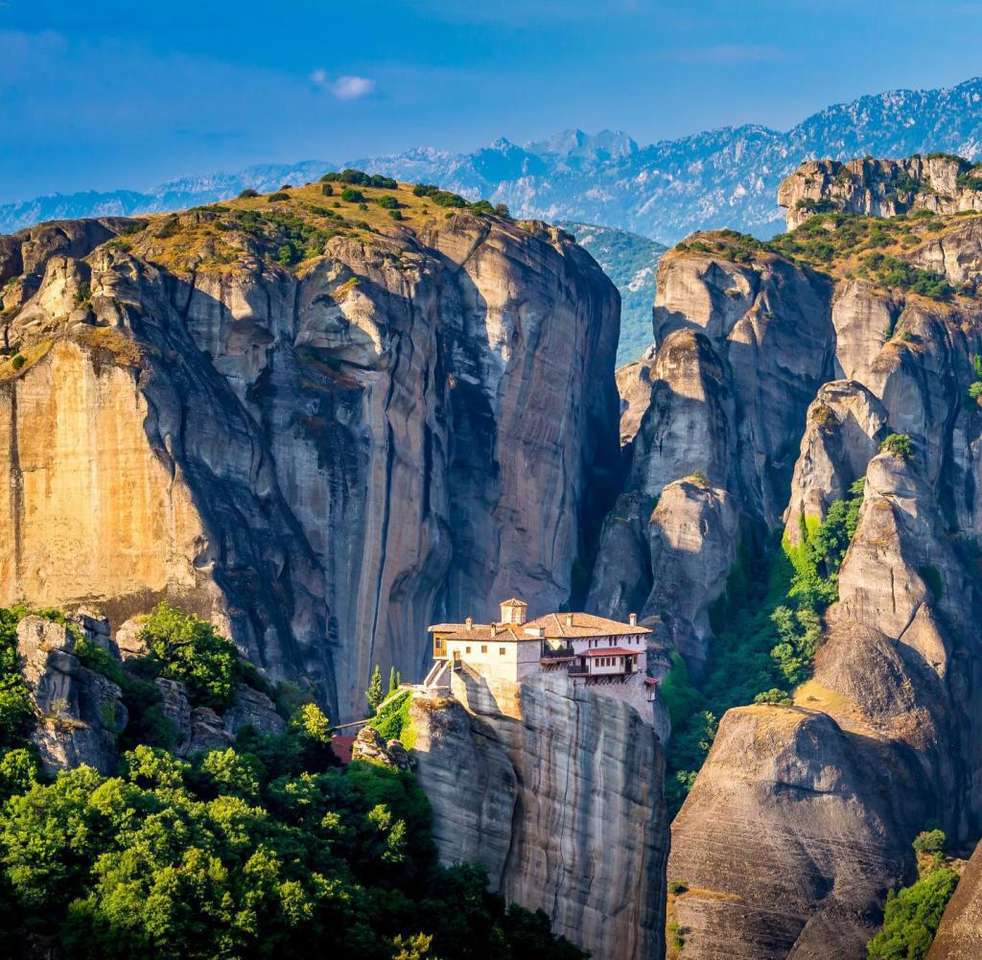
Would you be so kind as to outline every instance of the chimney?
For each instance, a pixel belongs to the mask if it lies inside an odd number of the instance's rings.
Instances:
[[[637,626],[637,613],[629,613],[629,626]]]
[[[468,616],[465,620],[465,626],[466,630],[470,631],[473,625],[473,621],[472,617]]]
[[[565,616],[565,626],[571,628],[573,625],[573,614],[568,612]]]
[[[491,638],[495,637],[497,633],[497,624],[492,622],[490,625]]]

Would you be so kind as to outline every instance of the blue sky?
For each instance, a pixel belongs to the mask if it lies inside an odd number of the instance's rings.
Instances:
[[[44,193],[121,187],[144,188],[171,177],[236,169],[258,161],[335,160],[426,145],[469,150],[502,135],[521,143],[568,127],[624,129],[643,143],[724,125],[755,121],[783,129],[824,105],[891,88],[948,86],[982,73],[982,2],[844,2],[663,0],[386,0],[285,0],[279,4],[209,0],[139,3],[132,0],[0,0],[0,203]]]

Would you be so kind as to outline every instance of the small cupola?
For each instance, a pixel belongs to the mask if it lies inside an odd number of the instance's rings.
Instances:
[[[500,623],[507,624],[521,625],[525,623],[527,619],[527,604],[521,600],[516,598],[512,598],[504,601],[500,604]]]
[[[633,612],[629,614],[629,626],[637,626],[637,614]]]

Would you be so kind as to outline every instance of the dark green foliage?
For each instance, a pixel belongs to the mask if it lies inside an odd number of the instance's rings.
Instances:
[[[328,239],[340,231],[322,229],[305,221],[293,211],[280,209],[264,211],[235,211],[231,225],[248,233],[260,243],[265,251],[269,251],[275,261],[289,267],[299,261],[321,255]],[[308,208],[314,213],[344,222],[336,213],[321,208]]]
[[[376,664],[371,673],[369,686],[365,694],[371,713],[373,715],[384,698],[385,694],[383,689],[380,666]]]
[[[237,749],[213,751],[190,764],[144,746],[126,754],[120,776],[107,778],[86,767],[60,774],[52,784],[30,784],[0,811],[0,900],[12,909],[2,920],[17,941],[35,932],[52,938],[66,960],[118,960],[139,956],[160,960],[231,958],[307,958],[314,942],[320,954],[344,960],[388,960],[409,947],[429,944],[433,956],[464,960],[495,960],[500,957],[576,960],[584,955],[564,941],[552,938],[546,916],[506,906],[503,900],[486,892],[486,876],[477,867],[439,868],[429,833],[429,807],[411,775],[371,764],[304,769],[298,732],[289,732],[268,745],[253,734],[256,754]]]
[[[390,670],[387,695],[391,695],[399,688],[401,681],[401,674],[396,670],[395,666],[391,666]]]
[[[23,355],[18,353],[13,358],[11,362],[13,369],[16,371],[20,370],[26,363],[26,357]]]
[[[778,688],[774,688],[758,693],[755,697],[753,702],[756,704],[765,704],[787,706],[791,706],[793,701],[789,693]]]
[[[376,202],[381,208],[393,210],[398,209],[400,205],[396,197],[389,195],[384,195],[377,198]]]
[[[341,199],[346,202],[363,204],[366,196],[359,190],[349,187],[341,191]]]
[[[426,197],[439,206],[455,208],[464,208],[469,206],[468,201],[464,198],[454,193],[443,190],[433,185],[425,184],[418,184],[414,187],[413,194],[418,197]]]
[[[951,299],[955,291],[951,284],[940,274],[915,266],[904,260],[877,252],[865,255],[860,275],[867,275],[884,286],[897,288],[919,294],[932,299],[944,301]]]
[[[959,173],[956,179],[956,184],[959,188],[977,191],[982,191],[982,163],[977,163]]]
[[[288,243],[280,246],[277,250],[276,257],[276,261],[283,266],[288,267],[298,262],[301,258],[296,248],[292,244]]]
[[[941,855],[945,842],[945,836],[942,830],[931,830],[918,835],[913,844],[915,851],[921,854],[934,854],[921,861],[919,880],[910,886],[889,892],[886,903],[882,928],[870,941],[867,948],[867,960],[923,960],[931,946],[945,908],[958,882],[958,874],[945,864]]]
[[[255,198],[259,196],[259,192],[251,188],[247,188],[238,195],[238,199],[246,199]]]
[[[349,168],[339,172],[326,174],[321,178],[322,182],[335,182],[354,185],[387,189],[397,189],[398,185],[397,181],[391,178],[380,175],[370,175],[362,171]]]
[[[147,657],[159,667],[159,675],[182,682],[186,685],[189,697],[193,704],[207,706],[220,710],[228,706],[232,699],[237,673],[238,654],[233,643],[220,635],[210,623],[192,614],[186,613],[164,602],[157,605],[142,626],[140,637],[147,646]]]
[[[734,262],[750,263],[755,256],[767,250],[768,246],[753,236],[728,229],[724,229],[697,236],[695,240],[678,244],[675,249],[684,252],[693,252],[718,255]]]
[[[404,219],[404,218],[400,210],[394,209],[388,211],[389,217],[396,221],[400,221]]]
[[[946,836],[943,830],[936,828],[927,831],[923,831],[917,835],[912,846],[916,853],[927,854],[943,853],[946,843]]]
[[[334,196],[334,189],[330,183],[324,183],[321,188],[323,196]]]
[[[888,453],[900,459],[907,460],[913,455],[913,446],[911,438],[905,434],[891,434],[882,441],[880,445],[880,451]]]
[[[7,749],[15,749],[26,745],[26,739],[34,724],[34,712],[28,688],[21,674],[17,645],[16,627],[25,611],[21,609],[10,609],[0,608],[0,758]]]
[[[823,271],[835,261],[861,255],[861,265],[855,274],[882,285],[905,290],[938,300],[949,300],[956,291],[942,275],[915,266],[900,258],[883,254],[878,249],[898,243],[908,246],[918,242],[918,238],[907,218],[879,218],[841,213],[817,213],[792,232],[776,236],[764,247],[789,259],[807,264]]]
[[[932,565],[925,565],[918,568],[918,573],[930,591],[935,601],[942,600],[944,593],[944,581],[941,573],[937,568]]]
[[[120,775],[108,778],[85,766],[59,774],[53,781],[43,781],[34,752],[23,743],[28,730],[14,724],[0,748],[0,955],[15,955],[30,938],[39,937],[63,960],[212,960],[216,958],[307,960],[311,949],[338,960],[439,957],[449,960],[581,960],[585,954],[550,933],[548,916],[520,909],[487,892],[487,877],[478,867],[440,868],[431,838],[429,804],[410,773],[357,761],[342,770],[330,750],[331,722],[315,704],[301,703],[283,734],[267,735],[243,728],[234,748],[211,751],[188,762],[141,743],[124,754]],[[38,612],[69,627],[82,662],[120,683],[127,698],[156,695],[151,677],[169,673],[194,688],[204,700],[220,706],[231,678],[250,671],[227,660],[232,646],[199,619],[161,604],[148,619],[143,634],[152,656],[121,664],[105,648],[88,640],[58,611]],[[21,682],[16,652],[16,624],[26,610],[0,610],[0,679],[8,689]],[[402,725],[385,732],[405,736],[411,690],[397,690],[381,709],[378,723]],[[300,692],[281,690],[281,702],[298,699]],[[131,723],[149,710],[132,708]]]
[[[817,200],[805,197],[799,200],[796,205],[796,209],[812,214],[831,213],[838,209],[836,203],[830,200]]]
[[[792,689],[808,678],[822,633],[822,615],[826,607],[837,599],[837,573],[857,525],[863,487],[862,478],[852,485],[848,499],[831,503],[824,521],[811,531],[803,524],[801,543],[796,547],[772,548],[764,559],[755,561],[743,545],[728,578],[726,591],[710,612],[715,637],[709,662],[713,664],[700,685],[693,685],[681,657],[674,653],[671,669],[659,690],[672,718],[673,733],[667,749],[667,797],[672,815],[681,806],[713,741],[720,717],[730,708],[748,704],[790,705]]]
[[[280,191],[272,194],[267,198],[267,202],[277,202],[291,199],[288,193]]]
[[[973,355],[972,360],[972,367],[975,380],[970,384],[967,394],[970,408],[977,408],[982,406],[982,356],[977,355]]]

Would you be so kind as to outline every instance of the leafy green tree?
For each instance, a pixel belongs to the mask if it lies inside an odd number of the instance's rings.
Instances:
[[[937,866],[920,877],[912,886],[889,892],[885,907],[883,927],[867,945],[867,960],[923,960],[931,946],[945,908],[958,883],[958,873],[946,866]]]
[[[913,455],[913,444],[911,438],[905,434],[891,434],[883,440],[880,446],[880,451],[889,453],[898,459],[907,460]]]
[[[943,830],[935,828],[918,834],[913,843],[913,849],[918,853],[927,854],[943,853],[946,842],[946,836]]]
[[[0,751],[22,746],[34,723],[34,712],[29,690],[21,674],[19,657],[17,651],[17,625],[24,611],[0,608]]]
[[[374,714],[385,697],[382,682],[380,666],[377,663],[371,672],[369,686],[365,693],[366,699],[369,705],[372,714]]]
[[[146,645],[149,657],[159,665],[161,676],[186,683],[191,702],[221,710],[229,705],[233,697],[237,668],[238,655],[233,643],[220,635],[210,623],[192,614],[183,612],[163,601],[156,606],[143,625],[140,636]]]

